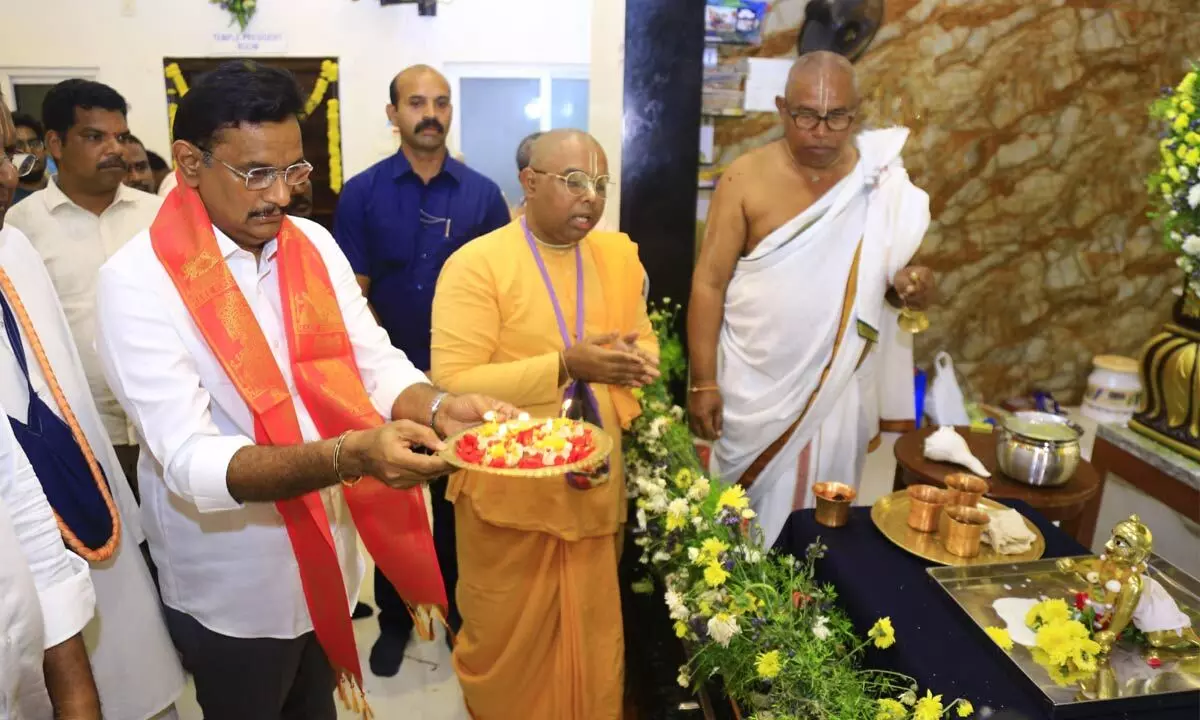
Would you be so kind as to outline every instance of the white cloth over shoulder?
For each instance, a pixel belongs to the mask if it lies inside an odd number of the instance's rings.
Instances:
[[[21,232],[11,227],[0,230],[0,264],[9,276],[30,317],[56,377],[108,481],[121,519],[122,537],[113,558],[90,566],[96,601],[96,618],[83,631],[105,717],[139,720],[155,716],[175,702],[186,680],[163,619],[159,598],[138,546],[144,540],[138,508],[122,471],[89,388],[88,380],[64,313],[39,255]],[[28,388],[7,340],[0,336],[0,402],[11,416],[25,421],[29,401]],[[22,331],[33,389],[56,414],[62,415]]]
[[[804,413],[794,433],[748,488],[769,543],[778,535],[796,499],[811,505],[811,486],[819,480],[837,480],[857,487],[868,444],[877,429],[880,410],[893,410],[898,418],[913,417],[911,340],[895,332],[895,313],[887,309],[884,297],[895,273],[909,263],[929,224],[928,196],[910,182],[899,155],[909,131],[895,128],[864,133],[858,137],[860,161],[853,171],[809,208],[774,232],[739,261],[727,291],[718,351],[718,379],[725,405],[723,432],[713,451],[714,467],[724,482],[736,482],[754,461]],[[860,246],[856,288],[846,329],[838,343],[838,329],[855,251]],[[810,479],[804,498],[795,498],[798,461],[805,447],[815,441],[805,475]],[[883,344],[880,367],[864,361],[874,339]],[[882,394],[876,384],[886,381]]]

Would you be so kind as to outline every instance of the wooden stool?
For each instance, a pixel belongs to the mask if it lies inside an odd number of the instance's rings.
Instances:
[[[992,474],[988,496],[995,499],[1006,498],[1022,500],[1035,508],[1049,520],[1059,522],[1061,529],[1084,545],[1090,544],[1090,528],[1094,529],[1099,507],[1099,502],[1089,505],[1088,501],[1098,494],[1100,483],[1098,475],[1092,464],[1082,460],[1070,481],[1065,485],[1054,488],[1033,487],[1013,480],[1000,473],[996,457],[994,434],[975,432],[966,427],[956,427],[957,432],[965,438],[971,451]],[[912,484],[930,484],[944,487],[946,475],[970,471],[960,466],[932,461],[924,457],[924,440],[937,429],[931,426],[907,433],[898,439],[895,446],[897,465],[893,489],[899,491]]]

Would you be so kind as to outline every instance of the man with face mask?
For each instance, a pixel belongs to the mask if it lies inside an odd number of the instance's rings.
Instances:
[[[388,118],[401,134],[400,151],[348,181],[339,200],[333,233],[346,255],[369,302],[395,347],[401,349],[420,370],[430,369],[430,311],[437,278],[446,259],[467,242],[510,223],[509,210],[497,184],[449,156],[445,141],[454,114],[447,80],[433,68],[418,64],[399,73],[389,87]],[[410,615],[384,577],[377,573],[375,588],[381,634],[371,653],[371,670],[378,676],[392,676],[398,672],[413,625]],[[451,602],[449,622],[454,630],[459,625],[454,603],[454,539],[453,510],[445,500],[445,480],[432,483],[434,532]]]
[[[12,200],[13,204],[46,187],[50,179],[47,170],[44,126],[33,116],[23,113],[14,113],[13,122],[16,129],[16,138],[15,147],[17,152],[31,154],[36,158],[36,162],[30,170],[20,178]]]
[[[448,261],[439,280],[433,308],[432,375],[448,387],[491,393],[541,418],[558,416],[566,395],[584,416],[596,421],[616,440],[605,483],[582,484],[564,476],[523,481],[470,470],[453,475],[448,493],[454,504],[459,546],[459,596],[463,625],[452,659],[473,717],[539,720],[616,720],[622,710],[623,642],[617,563],[626,511],[620,434],[641,411],[632,391],[658,377],[657,347],[641,292],[644,274],[636,246],[625,234],[594,230],[604,211],[609,181],[605,154],[593,137],[581,131],[558,130],[546,133],[532,143],[530,164],[520,172],[528,209],[522,218],[467,245]]]
[[[62,304],[81,357],[91,391],[130,486],[137,494],[137,441],[128,420],[106,382],[94,350],[96,285],[99,268],[136,234],[151,225],[162,203],[159,198],[124,185],[128,167],[124,154],[131,134],[126,120],[127,106],[123,97],[110,87],[93,81],[74,79],[57,84],[45,97],[42,114],[47,129],[46,144],[59,169],[56,179],[10,211],[7,222],[24,232],[45,263]]]
[[[712,202],[705,237],[695,271],[688,318],[691,383],[689,406],[694,432],[715,443],[713,458],[720,478],[745,485],[771,545],[792,509],[812,506],[815,480],[836,480],[857,487],[867,451],[883,420],[911,422],[913,416],[912,341],[897,330],[897,307],[926,307],[935,295],[932,272],[909,264],[929,224],[928,196],[910,182],[899,155],[909,132],[901,127],[856,134],[859,97],[853,67],[842,55],[816,51],[797,59],[783,94],[776,101],[784,138],[738,158],[722,176]]]

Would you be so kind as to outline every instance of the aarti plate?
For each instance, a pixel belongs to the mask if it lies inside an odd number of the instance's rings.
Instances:
[[[443,450],[437,454],[442,460],[457,468],[506,477],[545,478],[562,476],[568,473],[586,473],[596,469],[612,452],[614,442],[611,436],[599,427],[591,423],[581,423],[591,431],[594,447],[592,453],[581,460],[568,464],[539,468],[498,468],[485,465],[468,463],[462,460],[456,453],[457,444],[466,435],[477,432],[479,426],[468,428],[447,439]],[[592,478],[592,485],[602,484],[607,481],[607,476],[596,476]]]
[[[1027,527],[1037,536],[1029,551],[1018,554],[1001,555],[985,542],[981,543],[979,555],[973,558],[964,558],[948,552],[941,543],[940,532],[920,532],[909,527],[907,523],[910,501],[906,493],[902,491],[882,497],[871,508],[871,518],[880,531],[892,542],[903,549],[925,560],[943,565],[956,566],[970,566],[1029,561],[1040,559],[1045,552],[1045,539],[1040,530],[1027,518],[1023,518]],[[1008,507],[984,497],[979,504],[982,509],[1008,509]]]

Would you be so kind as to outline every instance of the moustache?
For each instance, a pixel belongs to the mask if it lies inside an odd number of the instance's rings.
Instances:
[[[444,135],[445,131],[444,127],[436,118],[427,118],[416,125],[414,129],[414,134],[418,134],[429,128],[435,129]]]
[[[272,206],[272,207],[254,211],[248,214],[248,219],[256,219],[260,218],[265,219],[274,219],[283,215],[283,210],[278,206]]]
[[[125,171],[129,170],[127,164],[121,157],[116,157],[103,161],[97,165],[97,170],[118,169]]]

